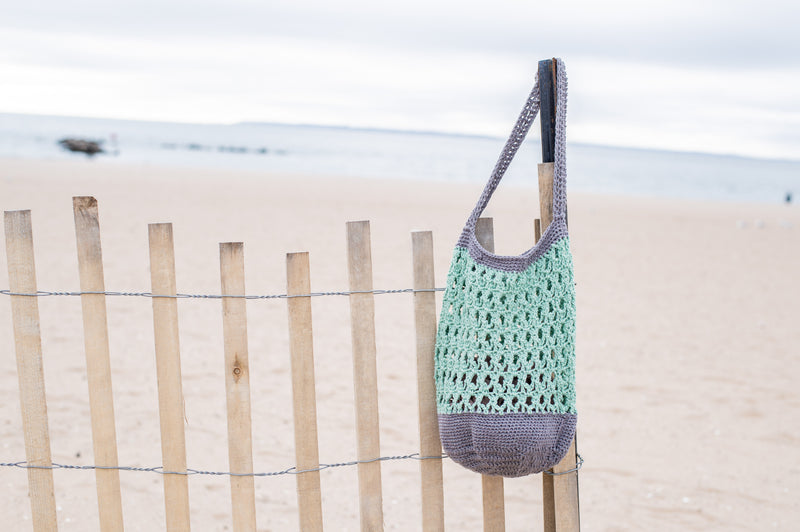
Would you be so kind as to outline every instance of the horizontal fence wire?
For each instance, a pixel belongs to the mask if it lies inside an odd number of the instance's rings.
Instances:
[[[53,463],[49,466],[29,464],[25,461],[11,462],[0,462],[0,467],[14,467],[24,469],[47,469],[54,470],[58,469],[73,470],[112,470],[156,473],[162,475],[180,475],[187,476],[198,475],[244,477],[267,477],[285,475],[294,475],[334,468],[351,466],[382,461],[416,460],[443,459],[449,457],[446,453],[439,456],[419,456],[419,452],[406,455],[388,456],[372,459],[326,464],[321,464],[314,468],[299,470],[294,466],[279,471],[251,473],[237,473],[225,471],[207,471],[188,468],[185,472],[181,471],[165,471],[162,466],[150,467],[120,466],[74,465]],[[578,453],[576,467],[562,472],[556,473],[549,470],[542,473],[554,476],[563,475],[578,471],[582,466],[584,462],[583,458]]]
[[[42,297],[55,296],[72,296],[95,295],[158,298],[189,299],[221,299],[225,298],[240,299],[285,299],[305,297],[338,296],[348,296],[354,294],[373,294],[377,295],[424,292],[443,292],[444,288],[408,288],[404,289],[381,289],[357,291],[333,291],[291,295],[287,294],[243,295],[201,294],[180,294],[169,295],[155,294],[148,292],[93,291],[46,291],[40,290],[34,293],[14,292],[7,289],[0,290],[0,294],[10,296]]]
[[[65,296],[99,295],[114,296],[156,298],[191,299],[221,299],[225,298],[248,299],[286,299],[302,297],[347,296],[354,294],[373,294],[377,295],[424,292],[443,292],[444,288],[381,289],[357,291],[332,291],[293,295],[283,294],[230,295],[216,294],[186,294],[164,295],[147,292],[93,291],[48,291],[40,290],[34,293],[13,292],[7,289],[0,290],[0,295],[34,297]],[[113,469],[124,471],[151,472],[166,475],[183,475],[244,476],[263,477],[283,475],[294,475],[307,472],[320,471],[325,469],[355,465],[380,461],[445,459],[448,455],[420,457],[418,453],[400,456],[389,456],[372,459],[328,464],[320,464],[317,468],[298,470],[294,466],[279,471],[256,473],[238,473],[189,469],[185,472],[171,471],[164,471],[162,466],[152,467],[77,465],[55,464],[49,466],[28,465],[26,461],[12,462],[0,462],[0,467],[14,467],[26,469],[59,469],[82,470]],[[583,458],[578,454],[576,467],[559,473],[544,470],[544,474],[556,476],[577,472],[583,466]]]
[[[295,475],[303,473],[319,471],[332,468],[352,466],[364,463],[369,463],[381,461],[414,460],[441,459],[446,458],[446,453],[439,456],[419,456],[419,452],[406,455],[388,456],[372,459],[326,464],[321,464],[314,468],[299,470],[294,466],[281,470],[268,472],[250,473],[236,473],[225,471],[207,471],[188,468],[185,472],[179,471],[165,471],[162,466],[150,467],[115,466],[79,465],[67,465],[54,463],[50,466],[30,465],[25,461],[0,463],[0,467],[16,467],[26,469],[46,469],[95,470],[108,469],[124,471],[149,472],[165,475],[180,475],[189,476],[194,475],[260,477],[265,477],[285,475]]]

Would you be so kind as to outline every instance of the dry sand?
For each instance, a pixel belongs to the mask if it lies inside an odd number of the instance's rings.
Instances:
[[[584,530],[794,530],[800,517],[800,392],[797,387],[800,337],[800,209],[779,205],[717,204],[672,200],[570,195],[570,216],[578,295],[578,371],[579,451],[587,461],[580,475],[581,520]],[[345,221],[371,219],[375,288],[411,287],[410,230],[434,230],[437,285],[443,285],[453,243],[481,187],[404,181],[373,181],[120,165],[98,161],[63,162],[0,160],[0,205],[3,210],[32,209],[38,283],[41,290],[79,289],[71,196],[95,195],[99,202],[107,290],[149,291],[147,222],[174,222],[179,293],[220,293],[218,242],[245,241],[247,292],[264,294],[285,292],[285,252],[310,251],[313,290],[346,290]],[[108,312],[120,464],[152,467],[161,463],[151,308],[150,299],[109,297]],[[179,300],[188,464],[195,469],[227,470],[227,454],[220,300]],[[69,464],[93,464],[79,297],[52,297],[39,299],[53,460]],[[286,307],[283,300],[248,301],[255,470],[278,471],[294,464]],[[376,296],[381,451],[386,456],[418,450],[412,297],[406,294]],[[323,463],[356,458],[348,302],[343,296],[313,299],[320,451]],[[10,311],[7,296],[0,303],[0,462],[25,460]],[[502,187],[487,214],[494,216],[498,253],[515,254],[530,246],[537,203],[535,189]],[[387,530],[420,530],[419,463],[401,460],[383,464],[384,515]],[[60,530],[87,531],[99,529],[92,471],[54,471]],[[126,529],[146,531],[164,529],[162,477],[152,473],[121,472]],[[446,521],[450,530],[481,530],[480,478],[445,460]],[[193,530],[231,530],[229,478],[194,476],[189,479]],[[357,530],[357,476],[353,467],[321,472],[326,530]],[[297,530],[294,476],[256,479],[258,530]],[[506,481],[508,531],[541,529],[541,478],[537,476]],[[5,530],[31,529],[25,470],[0,467],[0,508]],[[0,269],[5,280],[6,256],[0,252]]]

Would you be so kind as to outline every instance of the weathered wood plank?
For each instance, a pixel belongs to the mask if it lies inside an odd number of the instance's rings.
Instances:
[[[434,375],[434,355],[436,336],[436,303],[435,292],[414,292],[414,306],[416,341],[418,397],[419,410],[420,456],[440,456],[442,451],[439,433]],[[423,532],[442,532],[444,528],[443,476],[441,460],[429,459],[420,461]],[[432,231],[412,232],[413,282],[413,289],[435,289],[435,282]]]
[[[540,100],[540,116],[541,134],[542,154],[544,163],[550,163],[554,162],[555,149],[555,114],[556,92],[556,74],[557,64],[555,60],[551,59],[539,61],[538,65]],[[543,224],[546,229],[548,224]]]
[[[92,431],[94,463],[100,467],[118,467],[118,458],[107,321],[106,297],[102,294],[81,294],[85,351]],[[105,292],[105,286],[97,200],[93,197],[73,197],[73,206],[81,292]],[[95,473],[100,523],[102,532],[123,531],[123,519],[119,469],[96,469]]]
[[[11,295],[11,306],[26,458],[27,465],[43,467],[27,469],[34,532],[48,532],[57,530],[57,520],[53,478],[48,424],[38,304],[37,297]],[[31,218],[30,210],[18,211],[8,211],[4,213],[4,223],[10,292],[32,294],[37,292]]]
[[[351,327],[356,415],[356,425],[358,446],[357,455],[359,461],[380,458],[379,421],[374,314],[374,295],[370,293],[350,294]],[[373,291],[370,232],[369,221],[347,222],[347,236],[349,283],[351,291]],[[383,530],[383,521],[380,460],[369,463],[360,463],[358,467],[361,531],[370,532]]]
[[[159,297],[176,295],[175,263],[172,224],[149,224],[150,265],[155,345],[162,455],[162,464],[165,471],[186,472],[186,454],[184,424],[184,407],[182,389],[178,323],[177,300],[172,297]],[[184,532],[190,530],[188,479],[186,475],[174,474],[163,474],[167,532]]]
[[[484,532],[503,532],[505,528],[504,483],[503,477],[482,475],[483,521]],[[494,253],[495,249],[493,226],[493,218],[486,217],[478,220],[475,231],[476,237],[481,246],[488,251]]]
[[[540,219],[541,217],[540,228],[541,232],[546,231],[553,219],[553,191],[554,163],[542,163],[538,165],[538,179],[540,207]]]
[[[319,467],[319,462],[314,363],[311,301],[310,297],[294,297],[287,299],[288,311],[292,377],[294,427],[296,462],[297,469],[301,471]],[[309,471],[296,475],[300,529],[304,532],[322,531],[323,527],[320,476],[319,471]],[[288,253],[286,258],[287,276],[287,295],[310,294],[310,276],[309,253]]]
[[[543,492],[543,515],[545,532],[576,532],[580,529],[577,472],[553,477],[544,473],[542,482]],[[543,121],[542,131],[543,139],[543,163],[538,165],[541,224],[542,231],[546,230],[553,218],[553,190],[554,168],[552,154],[549,159],[544,155],[545,145],[544,139],[545,128]],[[547,130],[547,135],[552,137],[554,146],[555,128],[555,61],[550,61],[551,74],[549,82],[553,98],[547,101],[547,114],[552,117],[552,128]],[[574,439],[565,458],[550,472],[558,472],[573,469],[576,464],[576,444]],[[545,119],[545,102],[543,98],[542,103],[542,118]],[[542,63],[540,61],[540,83],[543,78]],[[542,99],[546,94],[542,93]]]
[[[505,532],[505,527],[504,485],[504,477],[496,476],[482,475],[483,511],[483,528],[484,532]]]
[[[225,376],[229,466],[231,472],[239,474],[253,474],[253,467],[248,341],[247,333],[246,300],[242,298],[222,297]],[[234,532],[246,531],[256,532],[256,520],[254,476],[231,476],[232,519]],[[239,296],[245,295],[244,258],[243,243],[219,243],[220,257],[221,291],[222,295]]]
[[[556,531],[561,532],[579,532],[580,528],[578,473],[576,471],[565,474],[553,476],[553,488],[555,507],[555,515]],[[576,450],[576,439],[573,439],[572,443],[563,460],[553,468],[553,472],[557,474],[576,468],[577,457]]]

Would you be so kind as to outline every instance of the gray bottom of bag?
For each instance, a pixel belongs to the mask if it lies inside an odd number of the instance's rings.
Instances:
[[[509,477],[518,477],[542,472],[551,468],[562,460],[567,452],[575,433],[577,414],[532,413],[484,414],[480,413],[438,414],[440,434],[443,448],[452,460],[469,469],[482,474]]]

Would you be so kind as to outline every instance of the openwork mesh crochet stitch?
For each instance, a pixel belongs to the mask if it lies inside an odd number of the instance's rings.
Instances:
[[[435,375],[440,431],[443,446],[452,459],[479,473],[515,477],[543,471],[558,463],[566,453],[574,435],[577,417],[575,405],[575,302],[573,268],[566,222],[566,189],[565,126],[567,90],[566,72],[562,60],[557,60],[556,138],[553,193],[553,221],[535,246],[519,256],[500,256],[485,250],[475,237],[475,225],[527,133],[539,109],[539,88],[538,79],[482,195],[466,224],[453,254],[437,334],[435,358]]]
[[[436,382],[439,413],[479,412],[483,413],[536,412],[575,413],[574,366],[574,319],[575,313],[572,265],[567,239],[562,239],[524,272],[502,272],[474,261],[464,248],[456,248],[451,266],[452,278],[442,314],[437,351]]]

